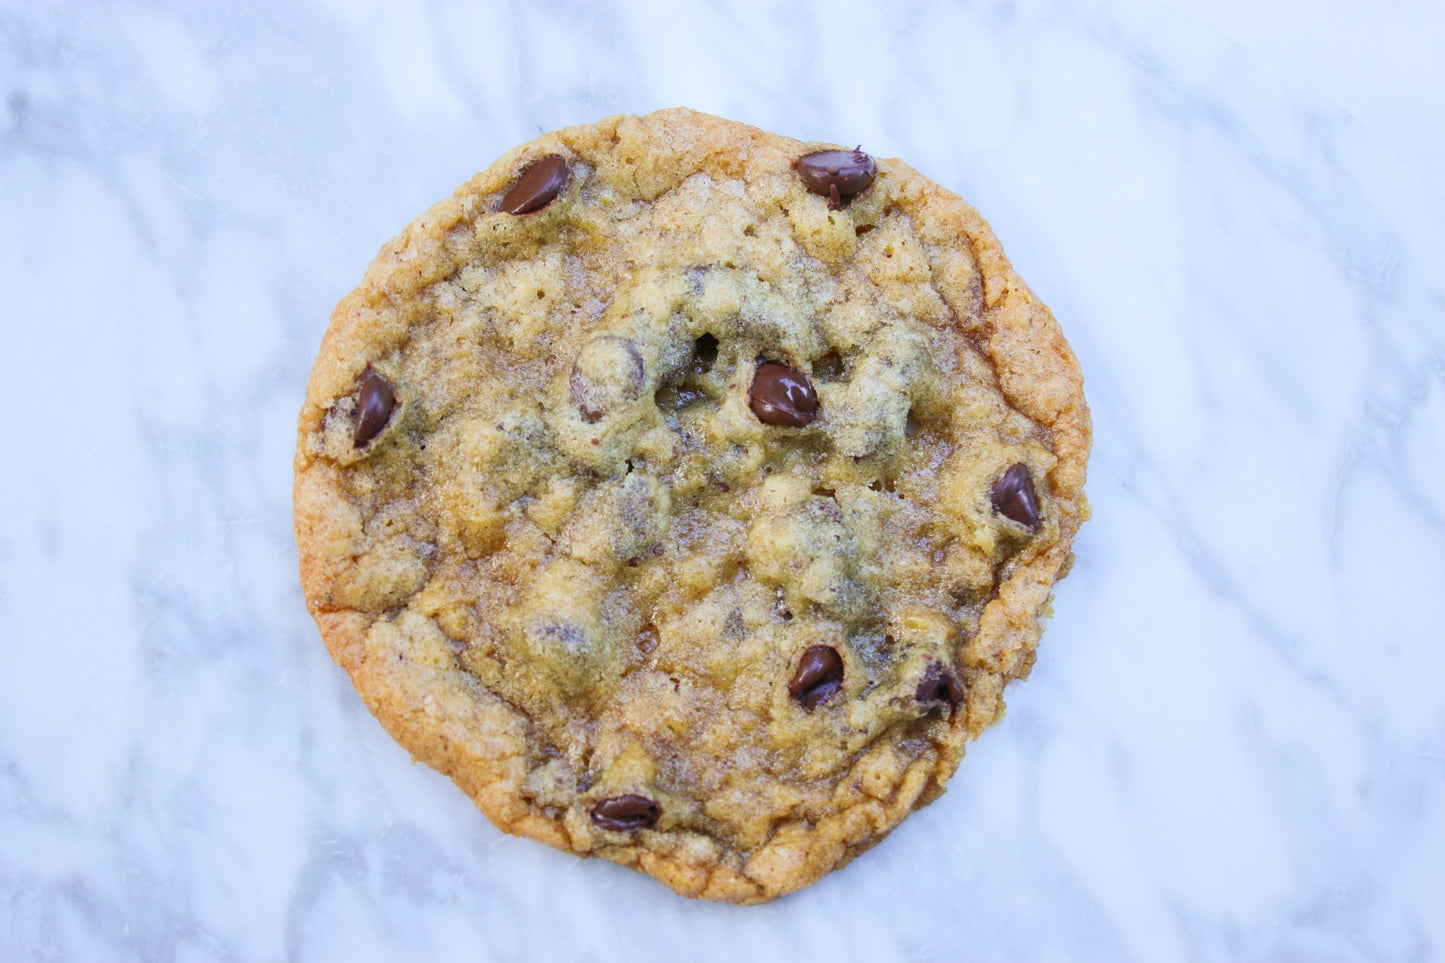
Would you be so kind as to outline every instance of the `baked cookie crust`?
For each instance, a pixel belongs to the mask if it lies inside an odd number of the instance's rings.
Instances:
[[[970,741],[1002,715],[1004,685],[1029,673],[1053,583],[1066,572],[1080,521],[1091,428],[1078,365],[1052,316],[1016,274],[975,209],[902,163],[834,145],[806,143],[677,108],[556,131],[512,150],[390,240],[330,318],[299,420],[294,509],[304,595],[329,650],[383,726],[416,758],[452,778],[499,829],[645,871],[687,897],[762,903],[811,883],[876,843],[914,809],[939,797]]]

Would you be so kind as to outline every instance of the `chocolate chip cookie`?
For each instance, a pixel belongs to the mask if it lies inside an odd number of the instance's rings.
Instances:
[[[1001,716],[1004,684],[1028,674],[1053,584],[1067,569],[1080,521],[1090,428],[1078,366],[1053,317],[1012,270],[990,228],[969,205],[900,162],[844,147],[810,144],[681,109],[561,130],[514,149],[392,239],[331,317],[300,414],[294,513],[305,595],[327,645],[378,719],[414,756],[451,777],[500,829],[646,871],[684,895],[750,904],[807,886],[876,843],[913,810],[939,796],[971,739]]]

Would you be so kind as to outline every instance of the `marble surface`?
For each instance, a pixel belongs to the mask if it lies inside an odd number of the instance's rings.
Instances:
[[[1445,958],[1445,499],[1445,67],[1445,6],[1425,2],[1039,0],[879,4],[714,2],[663,8],[638,0],[441,5],[417,0],[70,4],[0,1],[0,261],[6,412],[0,507],[0,960],[1084,960],[1424,960]],[[289,502],[295,413],[328,313],[386,238],[509,146],[557,126],[677,104],[904,159],[974,202],[993,223],[1017,267],[1060,318],[1083,363],[1097,433],[1089,489],[1094,509],[1030,680],[1011,689],[1009,718],[972,747],[948,793],[848,869],[772,906],[745,909],[685,902],[644,877],[498,834],[447,781],[410,761],[374,723],[323,648],[298,591]]]

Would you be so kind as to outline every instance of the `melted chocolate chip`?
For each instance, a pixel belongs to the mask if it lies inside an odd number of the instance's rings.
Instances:
[[[542,209],[558,196],[565,187],[570,177],[567,161],[559,155],[549,155],[529,165],[514,185],[503,198],[499,206],[499,211],[515,215],[523,215]]]
[[[385,426],[395,408],[395,397],[392,385],[384,376],[368,367],[362,378],[357,401],[357,411],[353,442],[354,448],[362,448],[372,440]]]
[[[1008,518],[1032,529],[1038,528],[1041,518],[1038,499],[1029,468],[1024,463],[1015,463],[993,485],[990,492],[991,502],[994,510]]]
[[[762,422],[772,425],[796,427],[806,426],[816,419],[819,399],[805,373],[774,362],[763,362],[757,369],[749,393],[750,407]]]
[[[916,691],[915,696],[918,702],[926,705],[939,703],[946,704],[950,714],[964,701],[964,692],[962,686],[952,673],[945,670],[941,664],[934,662],[929,665]]]
[[[642,795],[629,794],[605,799],[595,805],[590,816],[594,823],[605,830],[620,832],[627,832],[651,827],[657,823],[662,811],[656,802]]]
[[[876,164],[868,154],[856,149],[852,150],[825,150],[805,155],[796,161],[794,166],[809,192],[830,198],[830,208],[841,209],[843,200],[862,192],[872,184],[876,175]]]
[[[843,687],[844,665],[837,651],[829,646],[814,646],[805,651],[796,671],[788,686],[790,695],[797,699],[805,710],[811,710],[824,703]]]
[[[594,423],[640,396],[646,381],[645,363],[631,340],[603,334],[583,345],[574,364],[569,381],[570,394],[586,423]]]

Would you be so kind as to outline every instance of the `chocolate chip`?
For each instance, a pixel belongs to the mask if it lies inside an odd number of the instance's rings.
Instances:
[[[993,509],[1010,519],[1033,529],[1039,526],[1041,517],[1038,499],[1029,468],[1024,463],[1016,463],[1010,467],[992,487],[990,493]]]
[[[355,448],[362,448],[368,443],[385,427],[395,407],[395,397],[392,385],[384,376],[368,367],[362,378],[357,401],[357,412],[353,443]]]
[[[569,170],[566,160],[558,155],[549,155],[529,165],[514,185],[503,198],[499,206],[499,211],[515,215],[523,215],[542,209],[558,196],[565,187],[569,179]]]
[[[651,827],[657,823],[662,811],[656,802],[642,795],[629,794],[605,799],[595,805],[591,814],[592,821],[602,829],[618,832],[627,832]]]
[[[618,409],[640,396],[645,384],[646,374],[644,362],[636,347],[628,339],[604,335],[592,339],[583,345],[574,363],[569,382],[570,394],[586,423],[595,423],[608,413]]]
[[[774,362],[764,362],[757,368],[750,390],[750,407],[760,420],[766,424],[795,427],[803,427],[815,420],[818,407],[817,396],[807,376],[802,372]]]
[[[790,695],[797,699],[805,710],[811,710],[824,703],[843,687],[844,665],[837,651],[829,646],[814,646],[804,652],[797,670],[788,685]]]
[[[964,701],[964,692],[962,686],[952,673],[946,670],[941,664],[935,662],[930,664],[918,686],[915,695],[918,702],[927,705],[937,703],[947,704],[950,714]]]
[[[849,198],[863,191],[873,183],[876,175],[876,164],[870,156],[858,149],[851,150],[825,150],[805,155],[797,160],[794,166],[809,192],[830,198],[830,209],[840,209],[844,198]]]

